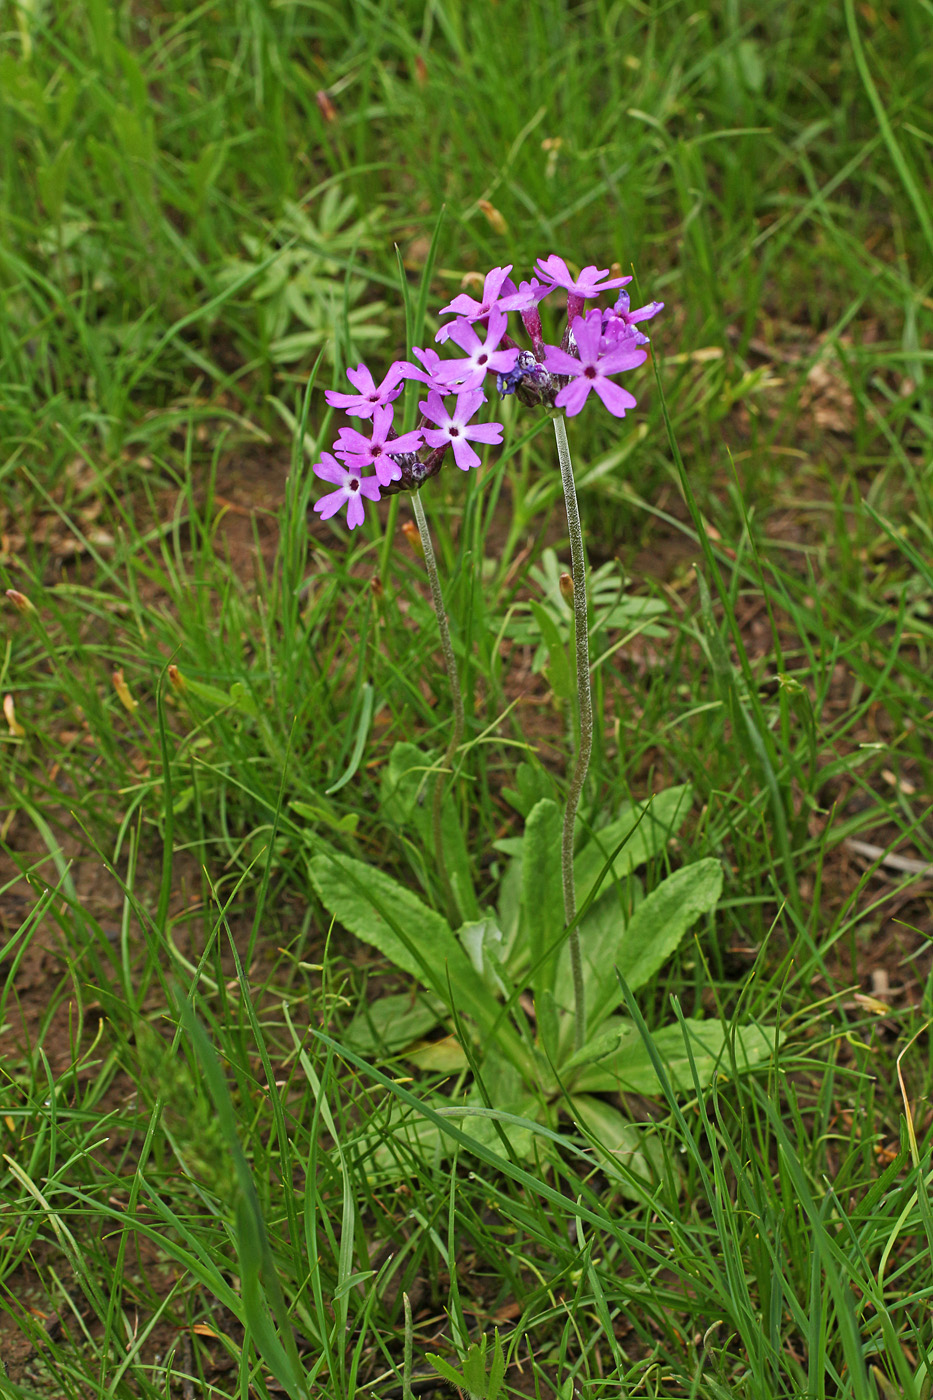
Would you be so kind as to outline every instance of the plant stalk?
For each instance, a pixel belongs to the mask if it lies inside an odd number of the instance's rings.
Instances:
[[[575,1050],[581,1049],[585,1043],[586,1029],[585,991],[579,933],[575,925],[576,903],[573,863],[573,844],[575,820],[591,756],[593,735],[593,712],[589,670],[588,637],[588,615],[586,591],[586,563],[582,531],[564,414],[553,418],[563,487],[571,550],[577,701],[579,740],[565,807],[562,835],[561,860],[565,923],[570,931],[568,938],[574,991]]]
[[[448,622],[429,528],[419,493],[415,492],[410,495],[418,528],[431,590],[432,601],[438,625],[443,656],[451,690],[454,715],[452,732],[434,787],[432,807],[432,820],[434,855],[448,907],[448,916],[453,924],[459,921],[459,912],[450,882],[443,851],[442,828],[442,806],[445,774],[452,769],[454,759],[463,737],[465,719],[463,700],[456,660],[451,642]]]

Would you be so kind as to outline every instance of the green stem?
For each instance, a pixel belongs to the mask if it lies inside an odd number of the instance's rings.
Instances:
[[[574,991],[575,1049],[580,1050],[585,1043],[586,1027],[585,991],[579,933],[575,926],[576,904],[573,864],[573,844],[575,820],[591,756],[593,732],[593,712],[589,670],[585,552],[564,414],[553,419],[563,487],[571,550],[572,567],[577,703],[579,726],[579,741],[565,807],[562,836],[561,858],[565,923],[569,931],[569,947]]]
[[[438,624],[442,650],[451,690],[454,715],[453,729],[434,788],[432,808],[432,823],[435,858],[448,907],[448,915],[452,922],[459,922],[457,905],[451,887],[444,857],[442,835],[442,807],[445,774],[451,770],[456,753],[462,741],[464,729],[464,707],[456,661],[451,642],[448,622],[430,532],[419,493],[412,493],[411,498],[413,510],[418,527],[430,585],[432,601]]]

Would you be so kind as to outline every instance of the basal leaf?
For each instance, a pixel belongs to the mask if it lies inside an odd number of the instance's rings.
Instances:
[[[384,815],[393,825],[414,827],[426,853],[433,853],[434,843],[433,816],[433,795],[438,776],[435,767],[436,757],[407,742],[400,742],[394,746],[382,776],[380,803]],[[479,919],[480,912],[473,885],[470,860],[456,806],[450,794],[444,794],[441,810],[441,832],[448,875],[461,918],[464,922]]]
[[[686,1019],[683,1027],[675,1023],[652,1033],[652,1040],[674,1089],[679,1092],[694,1092],[691,1056],[702,1088],[712,1083],[714,1075],[731,1076],[733,1067],[732,1054],[726,1040],[734,1038],[735,1065],[738,1071],[743,1072],[767,1062],[775,1049],[774,1029],[753,1024],[731,1030],[717,1020]],[[605,1092],[620,1090],[656,1096],[661,1093],[661,1087],[645,1042],[639,1037],[625,1037],[618,1051],[584,1068],[575,1083],[576,1091]]]
[[[584,1094],[575,1094],[571,1100],[571,1111],[597,1142],[596,1151],[601,1162],[624,1195],[637,1198],[644,1195],[629,1178],[629,1173],[647,1186],[652,1184],[659,1174],[661,1153],[657,1141],[648,1130],[634,1124],[612,1105],[600,1099]]]
[[[421,994],[402,993],[380,997],[363,1006],[343,1033],[342,1040],[351,1048],[365,1055],[390,1054],[412,1044],[432,1030],[446,1012],[440,1000]]]
[[[592,1029],[622,1001],[622,994],[618,979],[607,974],[615,967],[633,991],[644,985],[677,948],[688,928],[703,914],[712,910],[718,901],[722,886],[722,867],[716,859],[708,858],[685,867],[671,875],[637,906],[627,924],[620,922],[618,943],[614,949],[606,949],[607,973],[597,985],[588,1014],[588,1025]]]
[[[606,871],[599,893],[612,891],[613,881],[622,881],[629,873],[666,848],[668,842],[685,820],[693,800],[693,791],[689,783],[664,790],[641,804],[625,803],[615,820],[599,830],[595,835],[575,856],[574,866],[578,907],[582,907],[600,876]],[[605,870],[614,851],[624,841],[609,870]]]
[[[468,1012],[482,1025],[489,1025],[497,1008],[443,916],[428,908],[416,895],[374,867],[350,858],[321,855],[309,861],[310,876],[321,902],[349,931],[378,949],[397,966],[414,976],[446,1003],[449,999],[448,976],[458,1008]]]
[[[526,823],[522,861],[523,893],[523,921],[531,963],[533,984],[536,996],[553,987],[557,954],[557,943],[564,925],[564,916],[561,871],[561,810],[550,798],[535,803]],[[556,949],[545,957],[547,949]]]

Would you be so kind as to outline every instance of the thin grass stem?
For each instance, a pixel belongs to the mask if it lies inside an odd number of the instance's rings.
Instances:
[[[434,854],[451,920],[459,922],[456,903],[450,883],[443,851],[442,830],[442,808],[445,774],[451,770],[456,753],[462,741],[464,729],[464,706],[456,660],[450,637],[449,625],[443,598],[430,531],[419,493],[412,493],[411,497],[413,510],[418,527],[429,580],[433,605],[438,624],[442,650],[451,690],[453,710],[453,726],[447,748],[435,783],[432,807],[432,824],[434,843]]]

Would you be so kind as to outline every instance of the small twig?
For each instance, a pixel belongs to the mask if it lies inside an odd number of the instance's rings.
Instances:
[[[878,861],[881,865],[904,873],[933,876],[933,864],[902,856],[894,852],[887,852],[884,847],[854,839],[847,839],[844,844],[851,851],[872,861]]]

